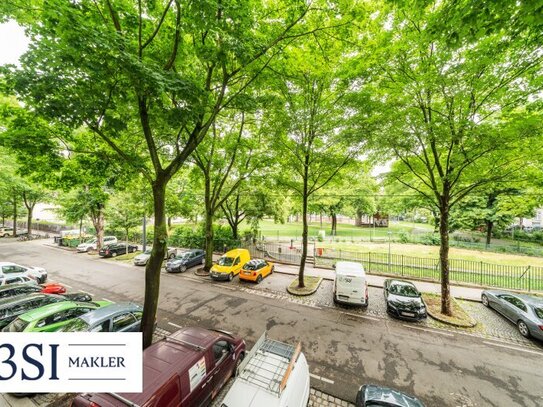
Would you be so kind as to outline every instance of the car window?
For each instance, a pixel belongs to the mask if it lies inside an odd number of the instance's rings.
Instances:
[[[535,307],[534,310],[534,311],[538,318],[542,319],[543,321],[543,308],[539,308]]]
[[[138,311],[136,312],[131,313],[133,314],[137,321],[140,321],[142,318],[142,312]]]
[[[130,313],[126,313],[117,316],[113,318],[113,327],[112,331],[117,332],[123,329],[136,322],[136,318]]]
[[[235,260],[234,265],[238,265],[240,263],[240,259],[238,256]]]
[[[21,319],[17,318],[9,325],[8,331],[11,332],[20,332],[24,331],[24,330],[28,324],[29,323]]]
[[[419,294],[415,287],[411,285],[407,284],[396,284],[394,283],[389,286],[389,292],[396,295],[408,297],[417,297],[420,295]]]
[[[27,270],[23,268],[18,266],[12,265],[8,265],[10,266],[4,266],[3,265],[2,270],[4,274],[17,273],[25,272]]]
[[[229,346],[228,342],[223,340],[220,340],[213,345],[213,352],[214,358],[216,363],[222,360],[229,352],[230,347]]]
[[[525,312],[527,311],[526,305],[523,302],[523,301],[516,297],[508,295],[505,295],[501,297],[502,299],[511,304],[517,308],[520,309]]]
[[[234,262],[235,259],[231,257],[221,257],[218,261],[218,265],[223,266],[231,266],[235,263]]]

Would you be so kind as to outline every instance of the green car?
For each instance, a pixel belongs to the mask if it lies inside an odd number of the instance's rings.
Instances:
[[[2,332],[55,332],[76,318],[98,308],[113,304],[109,301],[83,302],[64,301],[51,304],[32,310],[21,315],[3,329]]]

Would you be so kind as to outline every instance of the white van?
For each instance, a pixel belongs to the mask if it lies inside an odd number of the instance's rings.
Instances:
[[[365,271],[361,263],[345,261],[340,261],[335,264],[335,270],[336,274],[334,284],[334,302],[348,304],[359,305],[367,307],[368,303],[368,286]]]
[[[305,357],[301,350],[301,344],[294,346],[268,338],[265,331],[258,341],[238,367],[235,381],[222,402],[220,407],[305,407],[309,404],[310,382],[309,368]]]

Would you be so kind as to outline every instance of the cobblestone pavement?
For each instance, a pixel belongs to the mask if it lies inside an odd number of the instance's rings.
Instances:
[[[369,287],[369,305],[367,309],[334,304],[332,296],[333,282],[329,280],[323,280],[317,292],[309,296],[301,297],[292,296],[286,292],[286,287],[296,276],[276,273],[266,278],[259,284],[241,281],[237,278],[230,283],[215,283],[219,284],[226,284],[231,288],[235,287],[239,290],[253,294],[318,308],[334,308],[347,313],[382,318],[390,318],[386,312],[386,305],[381,288]],[[460,332],[489,339],[497,339],[515,344],[538,349],[543,349],[542,345],[530,339],[524,338],[518,331],[516,326],[493,310],[485,307],[481,303],[463,300],[458,300],[464,308],[479,323],[475,328],[467,329],[454,327],[429,318],[425,320],[411,323],[420,327],[435,328],[455,332]]]

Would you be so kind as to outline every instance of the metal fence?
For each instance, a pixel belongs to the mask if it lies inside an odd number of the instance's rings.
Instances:
[[[431,258],[423,258],[396,254],[348,251],[336,249],[312,247],[308,248],[308,261],[314,261],[315,266],[322,267],[330,267],[339,260],[345,260],[361,262],[368,273],[427,280],[436,282],[440,282],[440,266],[439,259]],[[526,291],[543,291],[543,267],[506,265],[458,259],[449,259],[450,281],[454,283],[458,283]],[[264,257],[272,260],[296,264],[300,264],[301,250],[299,246],[293,246],[283,243],[266,243],[251,244],[247,247],[253,257]]]

